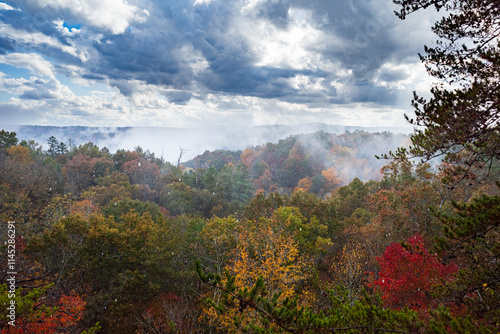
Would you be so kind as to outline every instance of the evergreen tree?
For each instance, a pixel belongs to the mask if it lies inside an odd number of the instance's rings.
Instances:
[[[51,156],[49,157],[55,158],[57,157],[59,149],[59,143],[55,137],[53,136],[51,136],[47,141],[47,143],[49,147],[47,151],[47,153]]]
[[[68,147],[64,142],[60,142],[56,149],[57,155],[66,155],[64,154],[68,153]]]
[[[438,214],[440,219],[444,225],[444,237],[438,239],[437,248],[446,255],[445,259],[459,264],[460,269],[455,282],[447,287],[446,293],[455,297],[458,303],[466,305],[469,312],[474,318],[479,319],[490,325],[500,328],[500,200],[500,196],[484,196],[475,199],[472,203],[463,204],[453,203],[457,213],[453,215]]]
[[[349,299],[347,291],[341,288],[329,290],[330,300],[330,307],[326,312],[322,311],[318,312],[308,307],[300,306],[297,296],[281,298],[281,293],[277,292],[271,295],[261,276],[253,286],[238,287],[236,283],[237,277],[226,272],[224,278],[217,274],[205,273],[198,262],[197,271],[202,281],[211,286],[223,292],[217,304],[212,300],[208,299],[207,303],[216,309],[218,314],[223,315],[230,313],[234,315],[233,322],[238,332],[261,333],[344,333],[376,333],[381,332],[398,333],[419,332],[423,325],[417,316],[416,312],[410,310],[400,311],[384,308],[380,297],[371,297],[365,293],[362,301],[356,301],[353,305]],[[254,318],[252,322],[244,321],[243,316],[247,308],[254,312]]]
[[[6,151],[5,150],[10,147],[17,145],[18,140],[15,132],[9,132],[4,130],[0,130],[0,152]]]
[[[439,39],[435,47],[425,47],[426,55],[420,56],[430,74],[442,81],[445,85],[437,85],[431,89],[432,98],[427,100],[415,94],[412,103],[415,109],[416,118],[406,117],[412,124],[426,127],[422,130],[416,130],[412,137],[413,147],[408,151],[400,149],[399,153],[422,157],[427,160],[443,155],[452,165],[454,174],[467,178],[475,168],[490,167],[500,156],[500,112],[498,108],[500,104],[500,42],[499,38],[500,22],[500,4],[498,0],[393,0],[402,7],[398,15],[402,19],[413,12],[432,6],[439,10],[443,9],[449,13],[434,25],[433,30]]]

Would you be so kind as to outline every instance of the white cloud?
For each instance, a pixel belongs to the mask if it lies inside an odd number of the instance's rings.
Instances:
[[[252,50],[259,59],[255,66],[270,66],[280,68],[292,68],[296,69],[313,68],[317,67],[317,55],[312,50],[312,46],[318,45],[325,36],[321,31],[315,28],[311,22],[307,11],[290,9],[289,13],[292,19],[286,30],[278,28],[273,25],[267,20],[249,17],[245,24],[248,28],[243,31],[248,35],[245,36],[252,45]]]
[[[192,73],[196,76],[202,74],[209,69],[210,65],[206,58],[203,55],[201,51],[194,48],[192,44],[184,44],[179,48],[172,51],[172,55],[181,61],[188,67],[191,69]]]
[[[210,4],[211,0],[196,0],[194,4],[192,5],[194,6],[202,4],[208,4],[206,5]]]
[[[377,73],[377,75],[374,80],[377,85],[389,88],[389,89],[406,90],[415,90],[420,93],[429,91],[433,84],[433,77],[429,76],[426,71],[424,65],[420,62],[397,64],[389,62],[381,66]]]
[[[62,20],[55,20],[54,23],[56,26],[57,30],[59,30],[63,35],[68,36],[72,36],[79,33],[81,29],[73,28],[71,30],[64,26],[64,21]]]
[[[123,0],[29,0],[27,2],[41,9],[54,10],[61,13],[69,12],[77,19],[79,19],[88,24],[95,27],[107,30],[114,34],[118,34],[122,33],[134,22],[145,22],[150,13],[146,10],[143,10]]]
[[[20,11],[20,9],[16,8],[14,8],[11,6],[3,2],[0,2],[0,10],[13,10]]]
[[[386,126],[404,126],[405,122],[402,116],[404,110],[397,108],[382,109],[373,105],[351,103],[335,107],[327,106],[312,109],[304,104],[254,97],[219,94],[209,94],[202,99],[194,97],[182,105],[169,102],[155,86],[138,83],[137,91],[129,97],[124,97],[116,89],[108,92],[98,91],[90,91],[87,95],[77,96],[66,86],[52,80],[44,80],[33,77],[28,80],[0,77],[0,91],[19,95],[32,92],[34,86],[38,97],[20,99],[13,96],[8,102],[0,103],[0,109],[25,112],[34,116],[21,122],[25,124],[56,125],[123,126],[195,127],[222,125],[233,125],[238,126],[276,124],[302,124],[320,121],[326,123],[344,125],[370,126],[382,124]]]
[[[267,0],[247,0],[247,4],[241,8],[241,13],[246,14],[255,10],[256,7],[260,4],[266,1]]]
[[[33,73],[23,78],[14,78],[0,73],[0,90],[2,102],[10,98],[9,110],[29,110],[38,117],[30,122],[42,124],[197,126],[224,124],[256,124],[326,122],[347,125],[391,125],[387,120],[391,110],[396,116],[389,121],[404,122],[399,104],[409,108],[411,90],[427,90],[426,73],[421,64],[416,62],[418,49],[428,37],[417,23],[413,29],[392,20],[392,10],[377,8],[384,0],[343,3],[339,2],[305,1],[287,1],[246,0],[221,3],[209,0],[178,0],[171,2],[154,0],[23,0],[23,13],[15,13],[24,20],[17,25],[10,23],[16,16],[5,14],[0,17],[0,34],[19,52],[0,56],[0,62],[28,69]],[[142,23],[129,34],[118,36],[136,23]],[[361,10],[366,5],[375,9],[370,15]],[[14,10],[8,5],[0,1],[0,10]],[[82,28],[69,30],[64,22]]]
[[[0,35],[6,36],[19,42],[22,44],[35,45],[45,45],[53,47],[80,59],[80,60],[85,61],[89,58],[84,51],[78,51],[76,47],[72,45],[66,45],[61,43],[58,39],[51,37],[39,32],[31,32],[24,30],[16,29],[9,25],[4,24],[0,24]]]
[[[24,68],[28,69],[33,73],[40,76],[45,76],[55,80],[55,76],[53,72],[53,67],[51,63],[45,60],[44,60],[42,56],[36,53],[10,53],[8,54],[0,55],[0,63],[2,63],[20,68]]]
[[[329,92],[325,86],[325,78],[314,78],[303,75],[298,75],[290,79],[290,82],[295,89],[299,90],[301,94],[312,95],[321,94],[325,94]]]

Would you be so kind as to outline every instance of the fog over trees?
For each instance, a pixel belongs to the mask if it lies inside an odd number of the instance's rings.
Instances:
[[[441,81],[432,89],[430,99],[414,94],[415,117],[406,117],[417,127],[412,135],[363,130],[303,132],[259,143],[249,141],[243,148],[214,148],[185,157],[186,148],[173,145],[178,159],[169,160],[145,147],[111,149],[91,141],[76,144],[51,134],[41,142],[9,130],[0,130],[0,197],[1,243],[0,324],[1,333],[447,333],[497,333],[500,326],[500,180],[498,111],[500,5],[498,0],[395,0],[401,20],[433,6],[443,14],[433,29],[439,39],[421,58],[430,74]]]

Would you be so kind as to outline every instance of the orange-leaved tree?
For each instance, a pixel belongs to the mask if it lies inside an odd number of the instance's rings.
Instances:
[[[77,324],[82,318],[86,303],[81,297],[73,292],[68,295],[62,295],[55,306],[51,306],[45,305],[43,301],[44,297],[31,300],[31,307],[19,318],[14,320],[14,325],[5,326],[1,331],[2,334],[10,334],[33,333],[41,334],[58,333],[70,333],[75,331]],[[24,298],[27,300],[30,298]]]

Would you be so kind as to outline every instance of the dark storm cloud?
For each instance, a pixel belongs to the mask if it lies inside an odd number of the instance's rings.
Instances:
[[[300,94],[298,90],[292,87],[285,79],[293,78],[299,74],[318,77],[322,77],[326,74],[319,71],[301,71],[266,67],[246,66],[232,67],[216,68],[213,72],[202,79],[205,84],[211,86],[214,91],[222,91],[234,94],[240,94],[265,98],[272,98]]]
[[[258,15],[267,19],[275,25],[282,28],[286,28],[288,25],[290,19],[289,16],[290,2],[283,0],[276,1],[266,1],[258,5]]]
[[[82,78],[90,80],[94,80],[101,81],[105,79],[106,78],[102,75],[100,75],[89,73],[90,74],[86,74],[82,75]]]
[[[395,103],[395,95],[393,91],[386,89],[388,88],[378,86],[371,82],[366,80],[357,82],[352,86],[350,94],[352,102],[369,102],[386,105],[390,105]]]
[[[149,15],[142,21],[130,20],[130,26],[120,34],[109,30],[113,28],[86,21],[69,8],[50,7],[40,8],[37,1],[15,1],[6,2],[21,11],[2,13],[0,20],[16,29],[39,32],[55,38],[63,46],[73,46],[87,55],[88,60],[66,52],[62,52],[53,45],[15,42],[0,36],[0,51],[27,50],[38,52],[63,64],[81,67],[83,78],[108,82],[126,96],[132,96],[140,82],[181,91],[165,94],[170,102],[182,104],[191,99],[194,93],[202,98],[205,93],[220,93],[278,99],[294,103],[321,103],[370,102],[390,104],[395,100],[394,93],[374,84],[374,77],[385,63],[402,61],[415,54],[416,43],[406,39],[407,30],[392,13],[391,0],[355,0],[345,1],[323,0],[277,0],[261,2],[245,14],[241,12],[247,1],[217,0],[197,5],[192,0],[160,1],[134,1],[136,8],[148,10]],[[256,18],[266,20],[278,29],[285,30],[291,25],[290,9],[301,9],[311,14],[314,27],[324,33],[327,39],[309,47],[309,51],[317,53],[320,60],[336,63],[340,69],[351,70],[352,78],[340,82],[349,87],[340,92],[328,83],[338,80],[337,74],[320,70],[265,66],[256,66],[259,58],[246,36],[253,33],[247,25],[240,25],[240,17],[249,20]],[[327,87],[322,93],[303,91],[291,85],[289,80],[303,75],[312,81],[321,78]],[[54,24],[55,19],[82,24],[81,33],[72,35],[66,34]],[[406,74],[386,71],[382,79],[387,81],[404,79]],[[194,71],[193,60],[198,54],[208,66]],[[36,94],[27,90],[23,98],[36,98]],[[341,42],[333,43],[334,38]]]
[[[330,46],[327,42],[318,46],[318,50],[323,53],[326,57],[340,61],[344,68],[351,69],[357,80],[371,79],[376,71],[388,60],[396,60],[399,56],[407,57],[412,50],[407,53],[400,54],[401,47],[398,42],[400,34],[405,34],[404,30],[395,31],[394,27],[400,23],[392,12],[391,1],[381,0],[318,1],[302,0],[292,0],[293,4],[304,9],[309,9],[313,11],[315,21],[321,24],[321,28],[330,35],[342,38],[343,42],[341,46],[335,45]]]
[[[5,54],[9,51],[14,51],[14,46],[11,40],[0,37],[0,54]]]
[[[30,90],[21,94],[19,97],[23,99],[36,100],[54,99],[58,97],[57,96],[49,91],[39,90]]]
[[[129,83],[128,81],[116,81],[112,80],[110,83],[113,87],[115,87],[119,90],[122,95],[126,96],[130,96],[133,94],[134,90],[134,85]]]
[[[192,95],[192,93],[188,91],[174,91],[170,92],[167,92],[162,95],[165,95],[170,103],[181,104],[179,105],[185,104],[191,99]]]
[[[379,79],[386,82],[391,82],[405,79],[408,75],[407,71],[395,70],[389,70],[385,69],[383,70],[382,70],[379,76]]]

